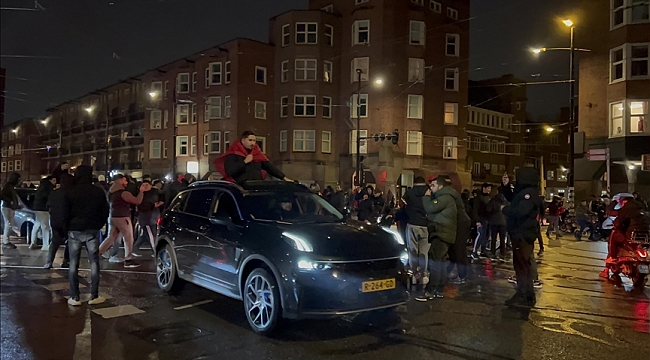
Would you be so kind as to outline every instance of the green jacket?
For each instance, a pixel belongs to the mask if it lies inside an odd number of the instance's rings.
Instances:
[[[423,203],[427,216],[433,222],[434,231],[432,235],[449,244],[454,244],[456,239],[457,229],[457,209],[456,202],[452,193],[455,190],[450,186],[446,186],[441,189],[431,196],[423,196]]]

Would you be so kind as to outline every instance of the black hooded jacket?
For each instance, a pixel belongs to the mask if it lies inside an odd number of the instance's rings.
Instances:
[[[428,226],[429,222],[427,218],[427,214],[424,208],[422,199],[429,188],[425,185],[415,185],[404,194],[406,214],[408,218],[408,224],[419,226]]]
[[[33,211],[48,211],[48,200],[54,188],[51,182],[46,178],[41,179],[39,187],[35,194],[33,206]]]
[[[14,209],[14,210],[19,208],[18,197],[15,188],[20,181],[20,175],[16,172],[9,174],[7,182],[3,186],[0,195],[0,199],[2,202],[2,207]]]
[[[65,213],[64,217],[65,231],[76,231],[99,230],[105,225],[109,214],[109,206],[104,192],[100,189],[92,184],[92,167],[85,165],[81,165],[76,169],[74,185],[66,194],[65,199]]]
[[[525,167],[517,170],[516,175],[517,182],[514,187],[509,184],[503,186],[502,192],[506,199],[511,204],[503,208],[502,212],[507,217],[507,227],[508,231],[513,238],[524,240],[531,244],[535,242],[538,234],[538,218],[543,205],[537,188],[539,184],[539,175],[534,168]]]

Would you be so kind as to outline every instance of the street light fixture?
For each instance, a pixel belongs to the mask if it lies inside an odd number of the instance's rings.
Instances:
[[[154,91],[150,92],[149,91],[149,96],[153,99],[154,99],[158,96],[158,92]]]
[[[553,127],[549,126],[547,128],[546,126],[546,131],[550,133],[554,131],[555,129]]]
[[[361,157],[360,153],[362,137],[360,136],[361,132],[361,128],[360,124],[361,120],[361,89],[363,88],[361,84],[362,80],[362,69],[356,69],[357,75],[357,99],[356,106],[357,110],[356,119],[356,174],[357,180],[355,185],[360,186],[362,183],[362,178],[363,168],[361,162]],[[383,85],[383,78],[377,78],[373,83],[377,86]],[[366,103],[366,107],[368,108],[368,103]],[[365,137],[363,140],[367,140]]]
[[[91,114],[93,110],[93,108],[91,107],[86,107],[84,110],[89,114]]]
[[[567,27],[573,27],[574,25],[574,24],[570,19],[566,19],[562,21]]]

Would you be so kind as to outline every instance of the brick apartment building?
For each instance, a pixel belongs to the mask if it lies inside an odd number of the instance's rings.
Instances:
[[[589,162],[584,154],[590,149],[609,149],[611,160],[611,193],[637,191],[645,198],[650,197],[650,173],[640,170],[641,155],[650,153],[650,124],[648,117],[650,97],[650,4],[646,1],[621,0],[607,1],[593,1],[582,0],[581,5],[587,15],[582,23],[576,24],[576,40],[579,45],[592,51],[579,57],[579,138],[584,140],[576,156],[576,197],[581,198],[606,190],[607,168],[605,161]]]
[[[44,144],[54,147],[45,158],[48,172],[60,161],[68,161],[71,165],[92,164],[97,172],[116,170],[138,176],[146,172],[159,177],[175,172],[191,172],[201,176],[214,170],[212,163],[245,130],[255,130],[259,144],[275,164],[290,177],[307,182],[317,181],[322,186],[340,183],[349,188],[355,175],[357,93],[359,85],[357,69],[361,70],[360,94],[361,138],[399,130],[399,142],[363,140],[361,148],[366,180],[383,188],[412,185],[414,176],[456,171],[466,185],[470,182],[470,171],[466,170],[467,72],[469,49],[469,23],[469,1],[311,0],[309,9],[286,12],[271,19],[268,44],[246,39],[236,39],[156,68],[50,109]]]
[[[1,153],[2,157],[0,165],[0,182],[6,181],[8,173],[16,172],[21,175],[22,180],[30,180],[38,183],[41,177],[41,160],[43,149],[41,143],[40,135],[44,130],[42,123],[35,119],[30,118],[26,118],[7,125],[2,128],[2,140]]]

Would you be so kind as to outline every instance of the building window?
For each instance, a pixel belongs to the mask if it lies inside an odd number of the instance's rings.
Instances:
[[[231,82],[231,63],[230,61],[226,61],[224,67],[225,65],[225,83],[227,84]]]
[[[610,82],[614,82],[624,80],[625,76],[625,70],[624,47],[626,46],[621,46],[621,47],[610,50]]]
[[[650,19],[650,4],[645,0],[611,0],[611,29],[627,24],[647,23]]]
[[[424,70],[425,64],[424,59],[413,58],[409,58],[408,79],[409,82],[424,82],[425,74]]]
[[[315,130],[293,130],[293,152],[315,152]]]
[[[479,162],[474,162],[473,164],[472,173],[475,175],[480,175],[481,171],[481,163]]]
[[[284,47],[289,45],[290,43],[290,24],[286,24],[282,26],[282,46]]]
[[[409,40],[410,44],[415,45],[425,45],[426,31],[426,27],[424,22],[420,21],[410,21],[410,33]]]
[[[316,116],[316,96],[302,95],[296,95],[294,98],[294,116],[301,117],[311,117]]]
[[[180,93],[189,93],[190,87],[190,74],[188,73],[179,73],[177,76],[177,92]]]
[[[358,5],[364,3],[369,2],[369,0],[355,0],[355,5]]]
[[[556,153],[551,153],[550,158],[550,162],[554,164],[557,163],[558,163],[558,154]]]
[[[267,81],[267,71],[266,67],[262,67],[256,66],[255,69],[255,82],[258,84],[262,84],[266,85]]]
[[[408,95],[408,103],[407,118],[414,119],[423,119],[423,95]]]
[[[256,136],[256,143],[258,146],[262,151],[262,152],[266,152],[266,137],[258,136]]]
[[[611,26],[613,28],[623,24],[625,19],[625,0],[611,0],[611,11],[612,15]]]
[[[279,100],[281,100],[280,107],[280,117],[283,118],[287,117],[288,115],[288,107],[289,101],[288,96],[284,96]]]
[[[332,152],[332,133],[329,131],[322,131],[321,151],[322,153],[326,153],[328,154]]]
[[[22,144],[16,144],[15,147],[15,154],[17,155],[21,155],[22,151]]]
[[[443,153],[443,158],[446,159],[457,159],[458,155],[458,144],[457,137],[443,137],[443,142],[444,146]]]
[[[422,6],[424,6],[424,0],[411,0],[412,3]]]
[[[459,46],[460,39],[460,35],[458,34],[446,34],[446,55],[449,56],[453,56],[458,57],[459,55],[460,44]]]
[[[15,170],[13,168],[13,163],[14,165],[13,161],[8,161],[8,169],[6,170],[11,171]]]
[[[351,99],[351,115],[350,113],[351,118],[355,118],[360,117],[364,118],[367,117],[368,98],[368,94],[360,94],[360,98],[358,94],[354,94]]]
[[[360,138],[360,149],[359,154],[367,154],[367,142],[368,130],[359,130]],[[352,130],[350,134],[350,154],[357,154],[357,130]]]
[[[363,58],[354,58],[351,63],[351,83],[358,82],[358,75],[357,70],[361,70],[361,81],[368,81],[369,77],[369,60],[368,56]]]
[[[498,147],[498,153],[505,154],[506,152],[506,144],[503,140],[502,142],[499,142]]]
[[[259,101],[255,101],[255,118],[260,119],[266,119],[266,102]]]
[[[406,155],[418,155],[418,156],[422,155],[422,132],[416,131],[407,131],[407,138]]]
[[[641,134],[648,134],[650,131],[648,128],[648,101],[630,101],[629,112],[630,110],[630,133],[634,135]]]
[[[329,61],[324,61],[323,64],[323,81],[325,82],[332,83],[333,81],[333,63]]]
[[[165,160],[167,157],[167,140],[163,140],[162,145],[162,156]]]
[[[444,124],[447,125],[457,125],[458,123],[458,104],[456,103],[445,103],[444,106],[445,111],[444,118]]]
[[[191,122],[192,124],[196,124],[197,123],[198,111],[197,107],[198,107],[196,103],[193,103],[191,109]]]
[[[190,139],[190,155],[194,156],[196,155],[197,145],[197,137],[195,136],[191,136]]]
[[[177,110],[176,123],[179,125],[184,125],[189,123],[189,104],[178,104],[177,107],[176,112]]]
[[[226,150],[230,147],[230,143],[229,136],[230,132],[228,131],[224,131],[223,133],[223,137],[224,149]]]
[[[447,17],[448,17],[454,20],[458,20],[458,11],[455,9],[448,7],[447,10]]]
[[[445,90],[448,91],[458,91],[458,77],[459,73],[458,68],[455,68],[451,69],[445,69]]]
[[[317,40],[318,24],[316,23],[296,23],[296,44],[316,44]]]
[[[164,95],[164,99],[168,99],[169,89],[169,81],[165,81],[164,84],[163,90],[164,92],[163,97]],[[118,100],[119,102],[119,97]]]
[[[331,4],[326,6],[322,8],[321,9],[321,10],[328,13],[332,13],[334,12],[334,8],[333,4]]]
[[[188,143],[189,139],[188,136],[178,136],[177,138],[176,151],[176,156],[187,156],[188,154]]]
[[[369,44],[369,37],[370,31],[369,27],[370,21],[368,20],[359,20],[354,22],[352,31],[353,35],[352,38],[352,45]]]
[[[331,118],[331,113],[332,99],[329,97],[323,97],[323,112],[322,117],[325,118]]]
[[[280,132],[279,151],[282,152],[286,152],[287,150],[287,130],[281,130]]]
[[[221,133],[217,131],[218,132],[211,132],[204,135],[204,154],[213,153],[221,153]]]
[[[630,79],[640,78],[647,79],[649,74],[650,60],[649,54],[650,43],[644,44],[630,44],[630,52],[631,56],[630,63]]]
[[[22,169],[22,161],[20,160],[15,160],[15,164],[14,171],[21,171]]]
[[[7,172],[7,162],[3,162],[1,163],[0,172]]]
[[[208,100],[208,114],[209,114],[208,118],[211,119],[221,119],[222,115],[221,102],[221,97],[217,96],[215,97],[209,97]]]
[[[329,25],[325,25],[324,30],[325,41],[325,45],[329,46],[333,46],[333,40],[334,30],[333,26]]]
[[[221,85],[222,83],[222,63],[220,62],[212,62],[214,63],[210,63],[209,70],[210,68],[210,85]]]
[[[193,72],[192,75],[192,92],[196,92],[197,90],[197,72]]]
[[[231,116],[231,95],[230,97],[229,95],[224,97],[224,105],[223,114],[226,119],[229,119]]]
[[[209,89],[211,81],[210,71],[210,67],[208,66],[205,70],[205,89]]]
[[[281,64],[281,82],[288,82],[289,78],[289,61],[287,60],[288,61],[283,61]]]
[[[636,43],[634,44],[626,44],[610,50],[610,83],[626,80],[649,79],[650,58],[649,53],[650,43]]]
[[[430,0],[430,9],[435,12],[437,13],[441,13],[442,11],[442,4],[439,2],[432,0]]]
[[[313,59],[296,59],[295,62],[295,72],[294,79],[297,81],[316,81],[317,77],[317,60]]]

